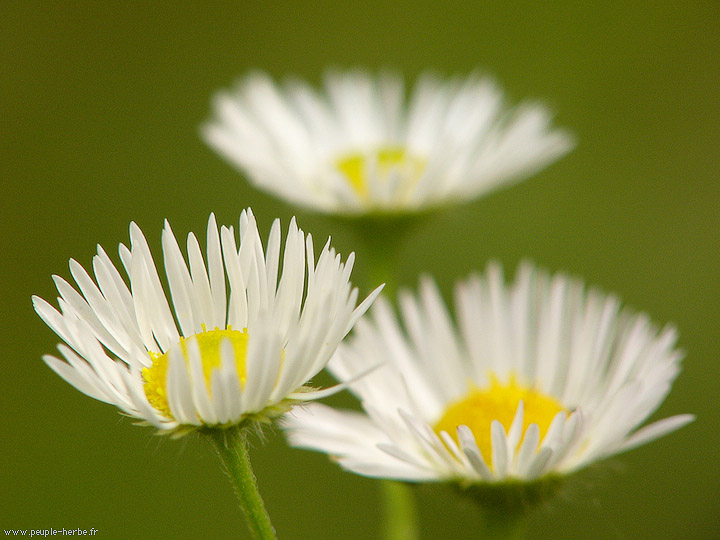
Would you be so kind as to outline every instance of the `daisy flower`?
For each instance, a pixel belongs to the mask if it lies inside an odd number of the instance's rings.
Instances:
[[[351,385],[365,412],[343,412],[318,404],[295,410],[284,417],[291,444],[332,454],[345,469],[368,476],[416,482],[451,481],[467,486],[496,485],[510,481],[530,482],[540,478],[568,474],[591,463],[645,443],[681,427],[693,419],[692,415],[678,415],[639,427],[661,404],[679,371],[682,353],[675,348],[676,330],[670,327],[658,330],[645,315],[621,309],[619,299],[585,288],[581,282],[561,274],[550,276],[528,264],[521,265],[514,285],[505,285],[501,269],[492,263],[484,276],[476,275],[458,284],[456,292],[457,328],[453,323],[432,280],[423,280],[417,297],[405,292],[399,296],[404,331],[385,299],[375,304],[372,320],[360,321],[349,344],[341,347],[329,367],[340,380],[348,379],[378,358],[388,364]]]
[[[229,427],[247,420],[267,420],[287,411],[292,404],[324,396],[330,390],[314,390],[305,383],[323,368],[340,342],[379,293],[378,289],[355,309],[358,292],[349,282],[354,255],[344,263],[327,242],[315,265],[312,239],[291,221],[282,256],[282,271],[279,279],[281,232],[279,220],[273,223],[265,252],[250,209],[241,213],[238,248],[232,226],[218,229],[214,216],[209,219],[207,234],[207,265],[196,237],[190,233],[187,242],[188,266],[167,221],[162,236],[164,263],[170,297],[166,295],[144,235],[136,224],[130,224],[130,247],[120,244],[120,259],[129,279],[127,284],[101,246],[93,260],[94,281],[78,262],[70,259],[70,270],[79,290],[57,275],[53,277],[59,293],[59,311],[41,298],[32,297],[36,313],[66,342],[57,346],[63,359],[45,355],[44,360],[58,375],[90,397],[117,406],[122,412],[167,433],[180,434],[203,426]]]
[[[450,203],[470,200],[495,188],[517,181],[554,161],[573,147],[569,133],[550,127],[551,117],[546,108],[536,103],[524,103],[512,109],[505,105],[502,92],[491,80],[475,75],[444,80],[427,73],[419,78],[407,102],[402,78],[388,72],[376,77],[362,71],[328,72],[324,79],[324,91],[317,92],[302,81],[292,80],[280,87],[265,74],[253,73],[240,80],[234,90],[219,92],[214,101],[215,117],[201,131],[207,143],[247,175],[252,184],[290,202],[327,213],[361,214],[370,213],[409,213]]]

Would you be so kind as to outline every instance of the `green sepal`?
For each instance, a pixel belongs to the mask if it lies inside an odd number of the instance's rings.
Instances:
[[[454,484],[453,488],[462,496],[470,499],[485,511],[497,511],[521,514],[545,504],[554,498],[564,485],[564,477],[557,475],[550,475],[531,481],[526,481],[509,479],[502,482],[481,482],[466,484]]]

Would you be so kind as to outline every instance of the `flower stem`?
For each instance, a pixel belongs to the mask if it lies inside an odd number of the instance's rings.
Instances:
[[[382,283],[386,283],[383,294],[390,299],[394,299],[401,272],[399,265],[400,255],[403,247],[414,232],[424,221],[424,216],[414,215],[371,215],[347,220],[346,224],[351,227],[357,239],[359,264],[365,271],[360,273],[365,277],[365,287],[368,291],[373,289]]]
[[[482,538],[489,540],[523,540],[526,536],[526,516],[524,512],[520,511],[515,511],[511,509],[507,511],[497,508],[483,512],[484,516],[485,530]]]
[[[382,538],[386,540],[419,540],[418,518],[413,496],[409,486],[399,482],[387,480],[382,480],[381,484],[384,514],[383,523]]]
[[[240,505],[246,517],[246,522],[254,540],[278,540],[259,492],[255,476],[251,467],[247,445],[247,428],[238,426],[233,428],[225,429],[214,429],[208,433],[213,442],[226,472],[232,483]]]

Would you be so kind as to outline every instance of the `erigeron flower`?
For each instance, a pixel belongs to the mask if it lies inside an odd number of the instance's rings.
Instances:
[[[59,276],[53,276],[59,293],[59,311],[41,298],[32,297],[37,314],[66,342],[58,347],[64,360],[46,355],[43,360],[66,381],[91,397],[117,406],[122,412],[164,431],[180,434],[202,426],[229,427],[247,419],[266,420],[287,411],[292,404],[320,397],[328,391],[306,387],[308,380],[323,369],[339,343],[378,294],[377,290],[355,309],[358,293],[349,282],[354,255],[344,263],[327,242],[316,263],[312,239],[291,221],[284,248],[281,273],[281,232],[279,220],[273,222],[265,253],[251,210],[241,212],[238,248],[233,227],[218,229],[214,216],[208,220],[206,261],[194,234],[187,235],[188,266],[167,221],[162,236],[164,266],[171,299],[167,297],[143,233],[133,222],[130,227],[130,248],[120,244],[120,259],[129,279],[127,284],[101,246],[93,260],[94,281],[78,262],[70,260],[70,270],[80,292]]]
[[[253,185],[296,204],[329,213],[359,214],[372,213],[407,213],[473,199],[497,187],[515,182],[548,165],[571,149],[573,139],[566,131],[550,128],[550,112],[538,103],[524,103],[514,108],[507,108],[501,90],[489,79],[477,75],[443,80],[431,74],[421,75],[407,101],[401,77],[387,73],[375,77],[363,71],[327,72],[322,93],[295,79],[279,87],[265,74],[253,73],[240,80],[235,89],[218,93],[214,101],[215,117],[202,130],[206,142],[247,175]]]
[[[618,298],[585,288],[581,282],[561,274],[552,277],[528,264],[521,265],[514,285],[505,285],[501,269],[492,263],[484,276],[476,275],[458,284],[456,292],[457,327],[452,321],[432,280],[423,280],[417,297],[405,292],[399,298],[404,330],[386,300],[379,299],[369,316],[357,326],[352,339],[338,350],[329,367],[343,381],[379,359],[387,365],[351,385],[365,412],[338,411],[319,404],[297,409],[283,418],[292,444],[332,454],[345,469],[367,476],[397,479],[414,482],[451,481],[467,486],[498,485],[512,481],[524,482],[568,474],[589,464],[653,440],[690,422],[692,415],[678,415],[639,427],[662,403],[680,369],[682,353],[675,348],[676,332],[672,326],[659,330],[643,315],[621,307]]]

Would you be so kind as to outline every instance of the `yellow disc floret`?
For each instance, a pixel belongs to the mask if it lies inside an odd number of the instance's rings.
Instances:
[[[212,371],[221,366],[220,344],[225,339],[230,339],[235,355],[236,368],[240,385],[244,387],[246,379],[246,361],[248,334],[244,331],[233,330],[229,327],[228,329],[218,329],[202,332],[186,338],[181,337],[177,345],[188,363],[188,345],[194,340],[199,348],[205,380],[210,395],[212,391],[210,383]],[[169,361],[169,351],[163,354],[155,355],[151,353],[153,360],[152,366],[143,369],[144,389],[146,397],[152,406],[168,418],[173,418],[168,401],[166,384]]]
[[[534,423],[538,425],[541,438],[545,435],[555,415],[565,409],[557,400],[537,390],[518,384],[513,376],[507,383],[502,384],[492,376],[490,386],[483,389],[473,388],[462,398],[449,404],[444,413],[434,426],[435,432],[445,431],[458,443],[456,431],[458,426],[465,425],[472,431],[479,449],[488,464],[491,456],[492,445],[491,438],[491,424],[493,420],[498,420],[508,432],[521,399],[524,409],[523,433],[529,425]]]
[[[413,183],[419,179],[425,166],[424,160],[410,154],[404,149],[400,147],[387,146],[370,153],[364,153],[358,152],[347,155],[337,161],[336,167],[346,178],[353,190],[363,199],[367,199],[369,195],[369,161],[373,159],[376,163],[375,172],[383,178],[387,178],[393,170],[399,170],[402,175],[410,177]]]

